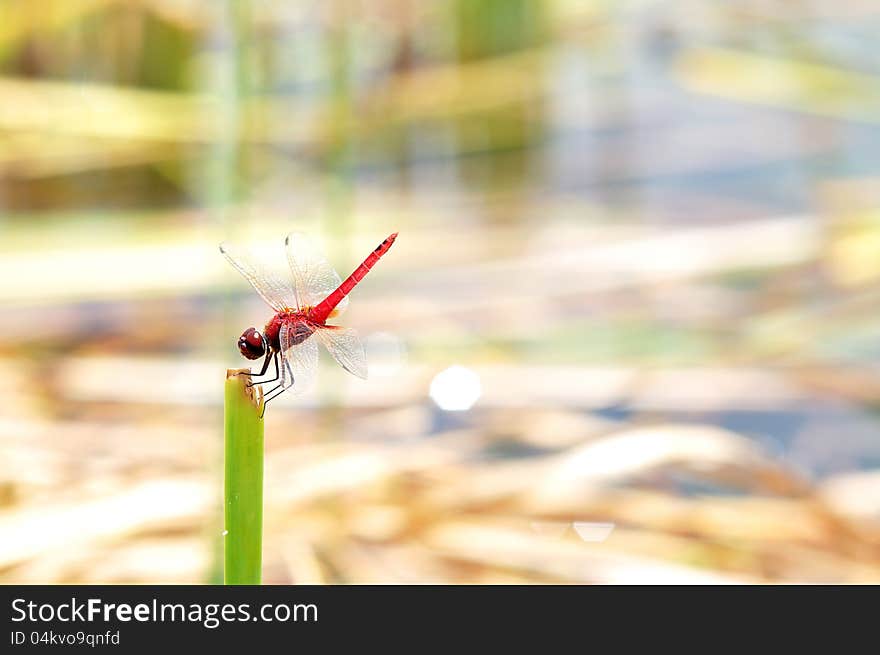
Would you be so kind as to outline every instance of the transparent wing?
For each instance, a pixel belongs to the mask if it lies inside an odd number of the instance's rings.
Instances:
[[[293,346],[294,334],[293,325],[283,324],[280,329],[279,334],[282,358],[281,383],[286,386],[292,385],[292,391],[296,394],[302,393],[312,387],[315,381],[318,367],[318,347],[313,335],[300,343]],[[289,377],[292,372],[293,378]]]
[[[254,254],[223,241],[220,245],[220,251],[233,266],[245,277],[255,290],[276,312],[286,308],[300,308],[295,288],[293,284],[284,273],[274,270],[268,261],[263,265],[256,265],[257,258]]]
[[[356,332],[351,329],[336,327],[324,327],[317,329],[316,334],[324,346],[338,363],[346,370],[358,377],[363,379],[367,379],[367,366],[364,348]]]
[[[315,306],[340,285],[342,280],[326,259],[315,241],[306,235],[298,232],[292,232],[285,238],[285,244],[288,260],[293,276],[295,287],[302,306]],[[347,296],[335,308],[331,316],[338,316],[344,311],[348,304]]]

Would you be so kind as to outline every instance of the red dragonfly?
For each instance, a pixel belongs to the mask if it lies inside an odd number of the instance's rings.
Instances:
[[[327,320],[341,314],[348,305],[348,295],[392,245],[398,233],[390,234],[343,282],[314,244],[304,235],[291,232],[284,241],[290,275],[276,273],[265,266],[256,266],[255,259],[225,242],[220,245],[220,251],[246,279],[275,312],[261,333],[253,327],[246,329],[237,342],[241,355],[250,360],[265,357],[260,373],[250,373],[251,385],[278,381],[277,385],[264,394],[263,413],[266,403],[295,385],[295,392],[304,391],[314,381],[318,364],[317,338],[344,369],[364,380],[368,375],[363,345],[354,330],[327,324]],[[258,381],[253,378],[265,375],[272,360],[275,364],[275,377]]]

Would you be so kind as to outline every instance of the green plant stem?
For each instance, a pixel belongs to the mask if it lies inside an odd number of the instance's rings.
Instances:
[[[264,423],[260,417],[261,401],[257,399],[254,389],[246,387],[247,376],[237,375],[250,369],[228,369],[225,387],[225,519],[224,546],[225,558],[224,577],[226,585],[261,584],[262,511],[264,442]]]

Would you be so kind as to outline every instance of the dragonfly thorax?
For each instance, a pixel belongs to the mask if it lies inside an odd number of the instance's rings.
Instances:
[[[285,310],[275,314],[265,327],[264,334],[271,348],[277,351],[283,350],[280,341],[280,336],[283,325],[287,327],[288,339],[288,346],[297,345],[301,343],[314,333],[316,326],[310,321],[305,313],[292,310]]]

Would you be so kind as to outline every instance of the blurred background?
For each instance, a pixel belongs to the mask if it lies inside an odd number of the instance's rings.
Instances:
[[[875,0],[811,1],[413,0],[0,0],[0,581],[8,583],[209,582],[221,580],[222,388],[226,367],[244,366],[235,344],[243,328],[263,325],[271,312],[217,252],[220,240],[278,246],[291,229],[315,235],[344,277],[390,232],[401,231],[395,246],[356,290],[344,322],[363,335],[372,369],[368,382],[349,376],[323,354],[318,388],[272,402],[266,420],[264,579],[267,583],[794,582],[880,583],[880,65],[876,56],[880,11]]]

